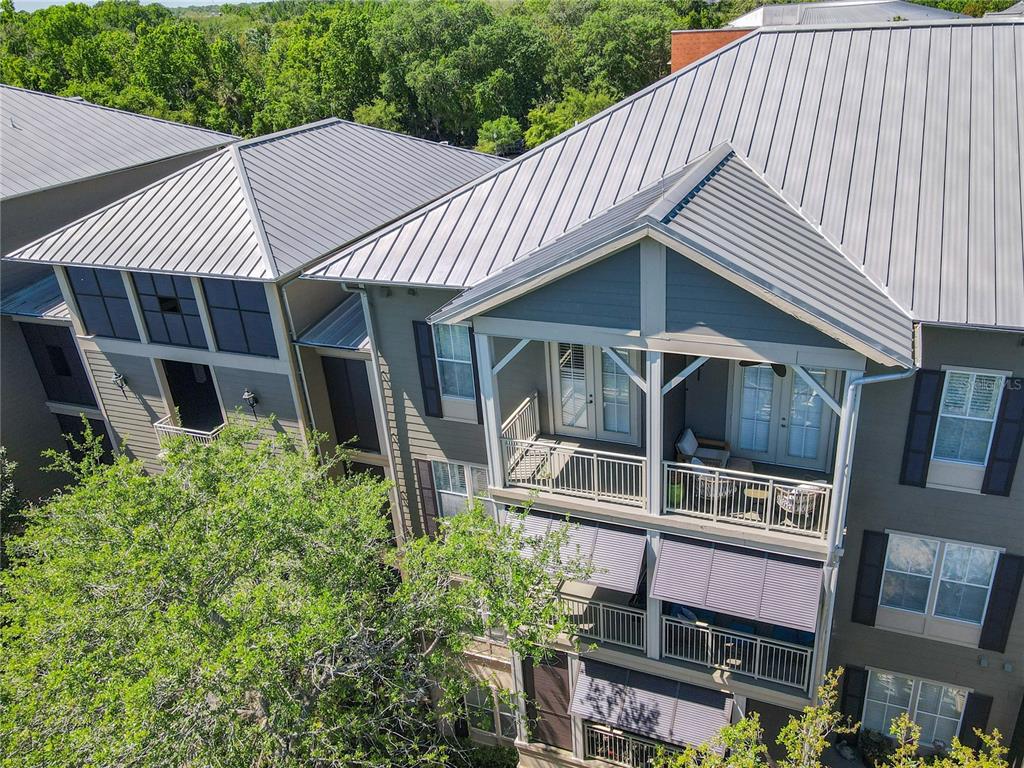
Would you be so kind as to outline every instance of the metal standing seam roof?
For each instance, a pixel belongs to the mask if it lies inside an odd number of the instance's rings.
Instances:
[[[986,13],[984,17],[1001,17],[1024,16],[1024,0],[1020,0],[1020,1],[1001,11]]]
[[[64,301],[55,274],[50,274],[35,282],[28,285],[9,295],[5,295],[0,306],[0,314],[8,316],[37,318],[70,322],[71,316],[67,305]]]
[[[666,743],[681,746],[697,746],[711,741],[731,720],[733,701],[731,697],[723,693],[589,659],[583,659],[574,687],[570,708],[571,713],[586,720],[619,728]]]
[[[231,135],[92,104],[81,99],[67,98],[0,84],[0,200],[178,156],[222,146],[237,140]]]
[[[475,285],[726,141],[827,240],[916,321],[1013,329],[1024,328],[1024,234],[1022,230],[1022,179],[1024,79],[1024,24],[986,20],[760,29],[675,73],[534,150],[336,254],[306,274],[315,278],[467,288]]]
[[[361,302],[358,295],[352,294],[297,338],[296,343],[307,346],[315,346],[354,350],[369,349],[369,339]]]
[[[505,162],[500,158],[405,136],[333,118],[273,135],[235,144],[12,253],[5,259],[193,275],[273,280],[290,275],[331,250],[357,238]]]
[[[768,26],[868,23],[938,19],[969,18],[965,15],[913,2],[906,2],[902,0],[833,0],[835,1],[776,4],[762,6],[729,22],[727,26],[738,28],[752,28]]]

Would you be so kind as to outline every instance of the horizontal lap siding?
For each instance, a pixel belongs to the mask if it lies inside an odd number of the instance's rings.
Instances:
[[[388,421],[387,427],[395,455],[395,477],[400,507],[406,529],[415,533],[421,533],[418,496],[413,465],[414,459],[430,459],[442,456],[454,461],[487,465],[483,426],[473,423],[466,423],[425,416],[413,334],[413,320],[422,320],[450,299],[454,293],[449,291],[420,289],[413,295],[399,289],[386,297],[384,289],[370,288],[372,322],[379,350],[385,409]]]
[[[248,423],[254,423],[253,413],[240,397],[247,387],[257,395],[256,417],[274,416],[272,423],[275,430],[287,432],[295,436],[300,436],[300,427],[296,412],[295,402],[289,377],[281,374],[259,373],[243,369],[220,366],[214,366],[214,372],[223,408],[229,417],[239,417]]]

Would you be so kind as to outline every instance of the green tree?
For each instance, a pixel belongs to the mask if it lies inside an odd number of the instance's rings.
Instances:
[[[120,454],[110,466],[99,464],[86,445],[82,463],[60,455],[57,465],[75,476],[75,483],[40,507],[27,510],[27,531],[12,544],[12,567],[0,576],[0,761],[4,766],[167,765],[240,766],[275,765],[446,766],[459,748],[446,740],[438,723],[454,715],[469,682],[462,660],[471,638],[497,626],[510,626],[509,645],[521,653],[538,653],[569,625],[555,598],[560,580],[585,574],[578,562],[562,563],[559,552],[566,532],[539,541],[524,558],[525,535],[518,526],[499,526],[477,506],[443,523],[440,537],[415,539],[399,550],[392,543],[386,483],[360,474],[334,478],[336,463],[281,436],[232,423],[211,446],[176,442],[167,449],[164,474],[146,475],[140,463]]]
[[[506,115],[493,120],[484,122],[479,129],[476,147],[478,151],[502,156],[506,156],[513,153],[519,149],[523,141],[523,133],[518,121],[511,117]]]
[[[571,128],[578,123],[591,117],[615,103],[615,99],[608,91],[598,90],[583,92],[571,87],[566,92],[564,98],[560,101],[541,105],[531,110],[528,115],[529,126],[524,134],[527,147],[533,148]]]
[[[400,131],[402,127],[402,115],[397,105],[388,102],[381,98],[377,98],[368,104],[357,106],[353,112],[353,119],[358,123],[393,131]]]

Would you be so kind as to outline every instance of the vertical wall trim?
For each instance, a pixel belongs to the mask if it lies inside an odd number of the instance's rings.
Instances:
[[[656,660],[661,658],[661,600],[648,595],[646,620],[647,630],[646,635],[647,657]],[[646,542],[646,561],[647,585],[653,585],[658,553],[660,549],[661,533],[656,531],[647,531]],[[651,590],[648,586],[648,594]]]
[[[141,343],[145,344],[150,342],[147,325],[135,290],[134,283],[129,272],[125,271],[121,271],[120,273],[133,316],[139,332]]]
[[[76,336],[86,336],[87,333],[81,318],[80,310],[75,299],[74,293],[71,287],[65,266],[54,266],[54,272],[60,289],[65,302],[69,308],[73,328]]]
[[[278,348],[278,357],[288,365],[289,382],[298,425],[302,440],[307,443],[312,426],[306,400],[303,395],[304,383],[297,361],[297,354],[291,343],[289,323],[285,313],[285,301],[283,297],[283,289],[275,283],[265,283],[264,286]]]
[[[647,440],[646,444],[648,513],[654,515],[661,515],[663,510],[662,499],[662,469],[664,421],[663,408],[663,353],[648,350],[645,354],[647,391],[646,396],[646,422]]]
[[[640,241],[640,267],[641,335],[648,336],[664,332],[666,324],[666,283],[665,279],[666,257],[665,246],[654,240],[647,238]]]
[[[526,703],[527,694],[526,690],[521,655],[512,650],[510,662],[513,684],[513,692],[516,703],[516,737],[515,742],[517,746],[524,746],[529,743],[528,724],[528,717]]]
[[[191,284],[196,299],[200,317],[204,332],[206,336],[208,349],[213,352],[219,352],[206,299],[202,287],[202,280],[198,277],[190,277]]]
[[[504,487],[504,476],[500,437],[501,413],[498,395],[497,377],[493,372],[493,344],[490,336],[477,333],[474,338],[479,369],[480,391],[482,405],[488,465],[491,482]]]

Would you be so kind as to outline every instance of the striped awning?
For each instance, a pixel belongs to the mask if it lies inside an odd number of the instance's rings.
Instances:
[[[632,594],[636,591],[643,566],[646,543],[646,535],[642,530],[576,519],[570,521],[567,538],[560,550],[564,561],[576,558],[592,562],[593,572],[586,582],[590,584]],[[509,523],[522,525],[524,532],[531,537],[543,537],[566,522],[565,518],[541,513],[530,513],[524,517],[513,514],[508,516]]]
[[[650,596],[663,600],[810,632],[816,631],[822,579],[821,563],[692,539],[664,537],[656,563]]]
[[[679,746],[698,745],[710,741],[731,719],[733,700],[724,693],[591,660],[586,659],[581,662],[581,668],[574,689],[570,709],[572,714],[584,719],[624,730],[659,741]]]

